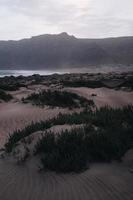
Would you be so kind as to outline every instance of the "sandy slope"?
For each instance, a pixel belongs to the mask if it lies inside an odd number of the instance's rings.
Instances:
[[[109,105],[114,107],[118,107],[123,106],[129,104],[133,104],[133,92],[129,92],[125,91],[111,89],[105,88],[98,88],[94,89],[82,87],[78,88],[65,88],[65,90],[69,91],[74,92],[89,99],[93,99],[96,105],[99,107],[107,105]],[[96,94],[97,96],[92,97],[92,94]]]
[[[131,160],[133,156],[132,151],[124,161],[129,164],[127,166],[125,163],[101,164],[97,164],[93,165],[90,169],[80,174],[74,174],[64,175],[52,173],[38,173],[36,167],[34,168],[35,164],[34,160],[30,162],[24,166],[18,166],[11,160],[7,158],[3,159],[0,159],[0,200],[70,200],[133,200],[133,174],[129,172],[129,168],[133,167],[133,163]],[[19,102],[21,98],[29,94],[35,88],[29,88],[28,90],[22,89],[19,91],[13,92],[14,97],[17,102],[3,103],[0,104],[0,146],[2,146],[6,139],[7,135],[17,128],[21,129],[32,121],[38,121],[43,119],[47,119],[56,116],[60,112],[64,113],[72,111],[65,109],[60,109],[58,108],[50,109],[46,107],[42,109],[28,104],[23,104]],[[132,103],[133,97],[133,92],[115,91],[110,89],[104,88],[95,89],[83,88],[67,88],[67,90],[77,93],[85,97],[94,99],[97,106],[102,106],[108,104],[112,106],[121,106]],[[52,131],[61,130],[67,128],[69,129],[71,127],[64,125],[66,126],[58,126],[50,128]],[[96,94],[98,95],[92,98],[91,94]]]
[[[15,91],[10,91],[9,93],[13,96],[15,100],[19,101],[23,98],[25,98],[29,95],[34,92],[37,92],[41,90],[48,89],[48,87],[44,85],[38,85],[40,84],[36,85],[31,85],[26,88],[25,87],[21,87],[19,90]]]
[[[24,104],[16,102],[16,103],[11,102],[9,103],[0,103],[0,147],[3,145],[6,139],[8,134],[13,132],[14,130],[23,128],[27,125],[31,123],[33,121],[39,121],[44,119],[45,120],[51,118],[55,116],[60,112],[64,113],[69,112],[71,110],[58,108],[51,109],[47,107],[43,108],[36,107],[29,104]]]
[[[28,166],[18,166],[15,164],[11,163],[7,160],[0,160],[0,199],[3,200],[64,200],[133,200],[133,192],[132,188],[133,182],[133,176],[123,164],[97,164],[93,165],[90,169],[80,174],[71,174],[67,175],[57,174],[51,172],[43,173],[39,173],[35,170]]]

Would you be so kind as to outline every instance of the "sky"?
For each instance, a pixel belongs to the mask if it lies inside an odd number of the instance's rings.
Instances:
[[[108,37],[129,36],[133,36],[133,0],[0,0],[0,40],[17,40],[23,38],[28,38],[32,36],[44,34],[57,34],[62,32],[66,32],[79,38],[103,38]]]

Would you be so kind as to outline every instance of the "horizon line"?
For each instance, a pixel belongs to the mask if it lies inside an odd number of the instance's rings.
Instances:
[[[99,37],[95,38],[97,37],[92,38],[94,37],[87,37],[89,38],[85,37],[76,37],[75,35],[67,33],[68,32],[62,32],[58,33],[47,33],[35,35],[31,36],[18,39],[0,39],[0,42],[17,41],[15,42],[19,41],[31,39],[36,37],[47,36],[45,35],[50,36],[58,36],[63,34],[70,37],[74,37],[76,39],[82,39],[95,40],[99,40],[110,39],[125,38],[129,38],[133,37],[133,35],[129,35],[117,36],[101,37],[97,38]]]

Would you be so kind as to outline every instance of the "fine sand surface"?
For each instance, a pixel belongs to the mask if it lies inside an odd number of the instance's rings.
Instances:
[[[0,160],[0,199],[3,200],[64,200],[133,200],[133,188],[132,190],[133,182],[133,174],[129,173],[128,167],[123,164],[119,163],[107,164],[95,164],[88,169],[84,172],[80,174],[57,174],[50,172],[39,173],[38,171],[28,165],[24,166],[18,166],[7,159],[3,160]]]
[[[132,171],[133,167],[133,152],[131,151],[122,163],[96,164],[90,165],[91,168],[79,174],[58,174],[51,172],[38,172],[39,163],[37,159],[31,158],[23,165],[17,165],[11,157],[0,158],[0,200],[133,200],[133,175]],[[41,86],[31,86],[27,88],[22,88],[18,91],[10,92],[14,98],[10,103],[0,103],[0,147],[2,147],[6,140],[9,133],[11,133],[17,129],[22,129],[33,121],[37,121],[44,120],[55,117],[59,113],[70,113],[77,110],[70,111],[69,109],[53,108],[46,107],[42,108],[28,104],[22,104],[21,98],[25,97],[35,91],[42,89]],[[92,89],[83,87],[81,88],[64,88],[64,90],[74,92],[89,99],[93,99],[95,103],[98,107],[108,105],[115,107],[131,104],[133,103],[133,92],[117,91],[112,89],[104,88]],[[66,129],[71,129],[72,127],[67,125],[59,126],[61,125],[50,128],[50,130],[56,132]],[[92,96],[92,94],[96,94],[97,96]],[[45,90],[47,87],[42,86]]]
[[[25,126],[29,124],[33,121],[35,122],[36,121],[44,120],[55,117],[56,116],[60,113],[66,113],[71,112],[71,111],[67,109],[55,108],[53,109],[48,107],[42,108],[37,107],[29,104],[23,104],[18,102],[14,103],[15,102],[12,102],[8,103],[0,103],[0,148],[5,143],[7,136],[15,130],[24,128]]]
[[[117,90],[105,88],[99,88],[93,89],[89,88],[81,87],[79,88],[65,88],[65,90],[72,92],[74,92],[78,94],[87,98],[88,99],[93,99],[97,107],[101,107],[107,105],[114,107],[121,107],[125,105],[132,104],[133,104],[133,92],[121,91],[123,90]],[[96,96],[92,96],[92,94],[96,94]]]
[[[25,87],[21,87],[19,90],[15,91],[11,91],[9,92],[14,98],[14,100],[19,101],[21,101],[22,98],[25,98],[29,95],[34,92],[38,92],[45,89],[50,89],[48,87],[44,85],[38,85],[40,84],[36,85],[31,85],[26,88]]]

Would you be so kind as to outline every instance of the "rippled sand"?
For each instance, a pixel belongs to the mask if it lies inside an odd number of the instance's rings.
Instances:
[[[68,174],[70,175],[57,174],[48,172],[44,173],[40,173],[30,167],[26,166],[17,166],[6,159],[5,161],[0,160],[0,199],[3,200],[64,200],[133,200],[133,192],[132,188],[133,184],[133,175],[129,172],[127,167],[120,164],[98,164],[92,165],[90,169],[80,174]]]
[[[132,152],[130,155],[130,159],[125,162],[130,164],[130,166],[124,163],[97,164],[91,165],[89,169],[84,172],[80,174],[58,174],[50,172],[43,172],[45,173],[38,172],[38,161],[36,165],[36,160],[32,160],[24,165],[20,166],[14,163],[12,159],[7,157],[4,159],[0,159],[0,200],[133,200],[133,173],[129,170],[133,165],[133,161],[129,162],[133,157]],[[55,116],[60,112],[65,113],[72,112],[67,109],[61,109],[57,108],[51,109],[47,107],[43,108],[39,108],[35,106],[28,104],[21,104],[20,99],[31,92],[30,89],[26,92],[25,90],[18,91],[13,93],[15,101],[8,103],[0,103],[0,147],[2,147],[9,133],[12,133],[14,130],[22,128],[33,121],[37,121],[44,120],[51,118]],[[108,105],[116,107],[131,104],[133,99],[133,92],[117,91],[111,89],[103,88],[96,89],[82,88],[65,88],[65,89],[79,94],[89,99],[93,99],[98,107],[108,104]],[[62,130],[61,126],[51,127],[51,130]],[[92,97],[91,94],[97,94],[97,96]],[[65,126],[62,128],[71,128]]]

